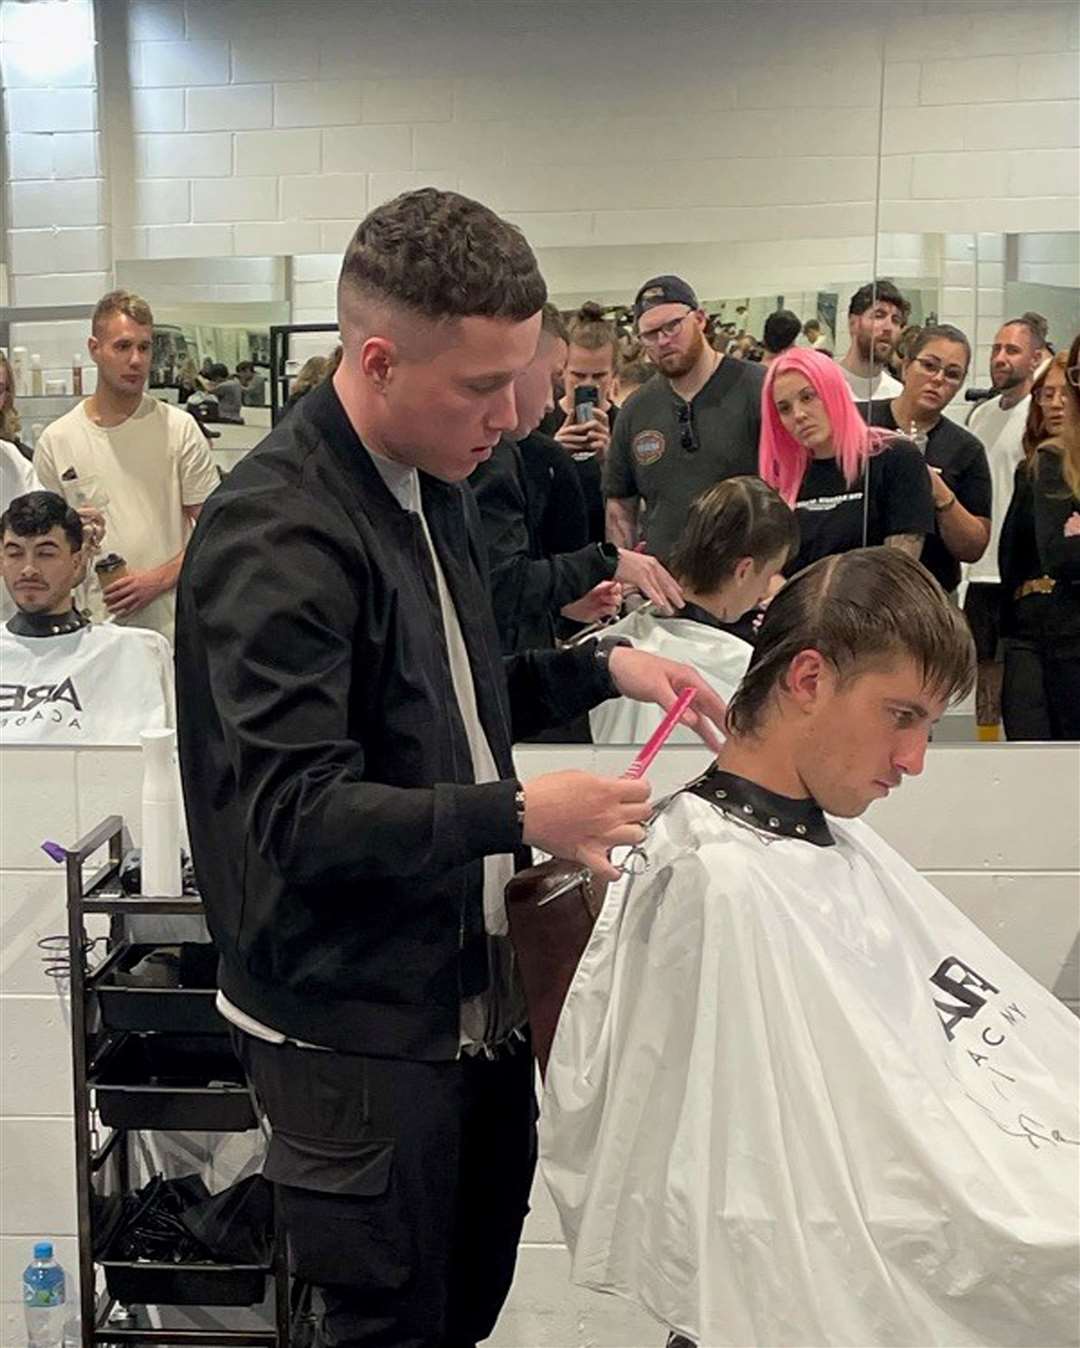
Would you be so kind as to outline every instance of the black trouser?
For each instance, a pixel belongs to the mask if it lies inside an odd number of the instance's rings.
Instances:
[[[1015,623],[1014,634],[1004,640],[1003,727],[1009,740],[1080,740],[1080,636],[1070,631],[1073,606],[1077,603],[1068,591],[1059,596],[1056,591],[1050,595],[1032,594],[1016,602],[1014,611]]]
[[[264,1172],[278,1187],[294,1276],[315,1287],[316,1344],[346,1348],[470,1348],[491,1333],[509,1290],[536,1160],[536,1114],[531,1047],[525,1041],[489,1060],[482,1056],[437,1063],[385,1059],[271,1044],[234,1030],[238,1055],[274,1131]]]

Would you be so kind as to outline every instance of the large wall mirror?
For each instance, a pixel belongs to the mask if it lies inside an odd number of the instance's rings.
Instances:
[[[911,304],[910,323],[950,322],[964,330],[972,345],[972,365],[944,414],[965,423],[977,391],[990,389],[989,355],[996,331],[1006,317],[1030,311],[1043,314],[1054,346],[1066,345],[1080,325],[1080,233],[1059,231],[949,232],[940,201],[892,203],[898,180],[911,166],[896,150],[906,110],[897,110],[892,67],[883,79],[880,34],[869,18],[849,35],[862,60],[836,74],[837,97],[823,100],[820,118],[838,152],[827,156],[791,141],[805,87],[783,108],[745,97],[737,62],[724,77],[739,83],[739,98],[722,97],[707,116],[715,143],[690,126],[684,175],[673,175],[664,207],[650,191],[637,207],[624,146],[612,152],[628,199],[614,238],[588,222],[587,209],[600,209],[614,179],[592,147],[585,159],[568,143],[576,209],[582,212],[578,243],[554,243],[523,187],[506,186],[495,169],[463,173],[452,182],[520,220],[540,259],[553,300],[566,311],[592,299],[611,309],[628,306],[643,278],[672,271],[690,281],[718,330],[759,339],[767,316],[782,307],[819,324],[823,348],[841,358],[849,346],[848,306],[854,292],[875,276],[892,278]],[[183,376],[210,364],[254,366],[257,395],[244,398],[239,417],[213,425],[215,457],[225,472],[262,437],[271,423],[270,368],[276,356],[280,403],[319,376],[335,349],[334,289],[341,256],[337,251],[280,257],[124,260],[116,264],[116,281],[150,296],[159,323],[154,394],[182,398]],[[939,730],[940,739],[974,739],[972,705],[966,704]],[[280,350],[271,351],[270,329],[292,328]],[[956,222],[980,224],[973,204],[968,203]],[[644,135],[650,130],[642,116],[627,131]],[[743,34],[751,64],[758,38]],[[749,340],[737,355],[759,356]]]
[[[155,315],[154,344],[149,386],[151,396],[197,408],[219,469],[226,471],[264,437],[270,427],[270,327],[291,321],[290,282],[291,259],[283,257],[222,258],[124,259],[116,263],[116,284],[148,297]]]

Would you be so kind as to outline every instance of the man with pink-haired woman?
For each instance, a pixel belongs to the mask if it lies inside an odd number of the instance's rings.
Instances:
[[[763,391],[759,473],[797,512],[801,542],[799,550],[784,569],[791,576],[819,558],[866,546],[883,545],[900,548],[918,560],[926,535],[934,530],[934,508],[930,482],[920,449],[896,432],[867,427],[835,362],[817,351],[795,347],[781,354],[769,367]]]

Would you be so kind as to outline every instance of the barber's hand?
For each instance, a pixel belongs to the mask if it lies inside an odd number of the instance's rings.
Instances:
[[[163,593],[165,589],[156,570],[130,572],[126,577],[109,584],[103,591],[103,597],[111,615],[115,617],[128,617],[140,611]]]
[[[587,866],[602,880],[616,880],[619,873],[608,859],[607,852],[615,846],[636,846],[646,838],[643,823],[650,815],[648,782],[606,778],[575,770],[546,774],[532,780],[524,788],[525,803],[523,841],[562,859],[577,861]]]
[[[588,624],[618,615],[622,600],[622,586],[618,581],[610,580],[601,582],[579,599],[563,607],[560,611],[563,616],[579,623]]]
[[[661,563],[654,557],[641,551],[632,551],[620,548],[615,579],[644,593],[662,614],[669,615],[683,607],[685,600],[680,586]]]
[[[84,547],[91,552],[98,551],[106,533],[106,524],[105,517],[102,511],[92,506],[84,506],[78,508],[77,512],[83,524],[84,536]]]
[[[1065,537],[1075,537],[1080,536],[1080,512],[1073,512],[1066,520],[1063,531]]]
[[[713,752],[720,752],[724,740],[718,729],[723,725],[726,713],[726,704],[696,670],[690,666],[628,647],[615,647],[609,654],[609,674],[621,694],[638,701],[656,703],[666,711],[673,705],[681,692],[690,687],[698,690],[692,706],[685,711],[681,719]]]

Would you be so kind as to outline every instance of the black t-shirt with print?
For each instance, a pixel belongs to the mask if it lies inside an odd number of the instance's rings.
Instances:
[[[973,515],[990,519],[992,512],[992,482],[986,453],[982,443],[973,433],[943,415],[928,434],[925,452],[925,464],[941,470],[941,475],[962,506]],[[927,536],[921,560],[948,593],[957,587],[961,577],[961,566],[942,540],[936,518],[935,524]],[[859,409],[868,424],[898,430],[889,398],[859,404]]]
[[[623,402],[604,467],[603,485],[605,498],[644,498],[647,507],[646,546],[650,553],[664,560],[680,537],[693,499],[717,482],[736,475],[757,474],[764,370],[758,364],[726,357],[688,405],[674,392],[666,376],[656,374]],[[693,436],[688,436],[687,407]],[[683,438],[691,439],[689,447],[683,447]]]
[[[849,487],[835,458],[811,461],[796,500],[796,512],[800,533],[800,549],[783,570],[790,577],[816,560],[864,546],[864,477]],[[898,437],[868,459],[869,500],[866,507],[866,546],[882,545],[890,535],[903,534],[927,535],[934,528],[933,494],[921,453],[912,442]]]

